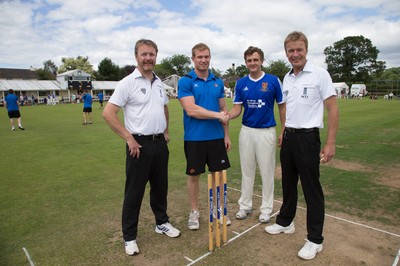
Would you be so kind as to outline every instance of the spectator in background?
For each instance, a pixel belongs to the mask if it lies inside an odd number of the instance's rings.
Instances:
[[[34,95],[32,93],[31,97],[32,105],[36,105],[36,99]]]
[[[20,105],[23,106],[24,104],[24,98],[22,94],[19,96]]]
[[[21,117],[19,109],[18,98],[14,93],[14,90],[10,89],[9,94],[5,97],[5,101],[4,103],[7,109],[11,127],[12,132],[13,131],[15,130],[14,123],[14,119],[17,119],[18,123],[18,128],[21,130],[25,130],[23,126],[22,127]]]
[[[88,90],[85,90],[82,99],[84,103],[83,112],[83,116],[84,120],[83,125],[86,125],[87,123],[87,116],[89,119],[89,124],[92,124],[92,97]]]
[[[100,108],[98,109],[102,109],[103,107],[103,101],[104,97],[103,96],[103,92],[100,91],[98,94],[99,104],[100,102]]]

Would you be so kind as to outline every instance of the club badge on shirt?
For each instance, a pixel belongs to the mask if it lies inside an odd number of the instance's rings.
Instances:
[[[267,82],[263,82],[262,85],[261,91],[263,92],[267,92],[268,90],[268,83]]]
[[[302,93],[301,98],[308,98],[307,91],[307,87],[304,87],[303,90],[303,95]]]

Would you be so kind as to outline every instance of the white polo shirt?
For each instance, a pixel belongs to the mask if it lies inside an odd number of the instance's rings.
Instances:
[[[324,68],[313,65],[307,61],[302,71],[296,76],[294,75],[292,70],[286,74],[283,83],[283,101],[286,102],[286,121],[285,126],[292,128],[323,128],[324,100],[336,94],[330,75]]]
[[[163,133],[166,128],[167,124],[164,110],[164,106],[168,104],[169,101],[162,82],[154,73],[155,78],[152,82],[141,75],[140,71],[136,67],[135,71],[120,81],[117,85],[114,92],[108,101],[124,109],[124,121],[126,129],[132,134],[150,135]]]

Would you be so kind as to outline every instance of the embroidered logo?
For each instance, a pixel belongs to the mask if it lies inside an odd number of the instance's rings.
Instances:
[[[217,82],[216,84],[215,82],[214,87],[216,87],[217,89],[218,85]]]
[[[146,94],[146,89],[144,88],[142,88],[141,91],[143,94]]]
[[[263,82],[262,85],[261,91],[263,92],[267,92],[268,90],[268,83],[267,82]]]
[[[308,98],[307,91],[307,87],[304,87],[303,90],[303,95],[302,93],[301,98]]]

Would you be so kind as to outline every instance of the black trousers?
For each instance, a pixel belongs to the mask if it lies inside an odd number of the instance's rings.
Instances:
[[[139,158],[130,156],[128,146],[126,148],[126,177],[125,192],[122,213],[122,225],[123,237],[125,241],[135,240],[137,236],[137,232],[140,210],[147,182],[150,182],[150,205],[155,217],[156,224],[159,225],[169,221],[167,213],[168,172],[168,168],[169,152],[167,144],[164,138],[157,140],[152,140],[142,139],[139,137],[135,137],[136,141],[142,146]]]
[[[321,145],[319,131],[316,129],[308,132],[293,132],[291,133],[286,130],[284,133],[282,145],[280,153],[280,158],[282,170],[283,203],[276,221],[280,226],[288,226],[294,219],[296,212],[298,196],[297,186],[299,177],[307,206],[307,239],[313,243],[320,244],[324,241],[322,236],[325,214],[324,196],[320,181],[320,170],[319,172],[320,160],[319,156]]]

